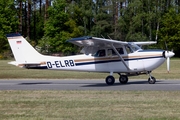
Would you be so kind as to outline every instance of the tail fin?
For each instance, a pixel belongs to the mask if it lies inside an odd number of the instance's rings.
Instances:
[[[35,50],[21,35],[16,33],[14,33],[6,35],[12,51],[15,59],[17,63],[23,63],[25,64],[28,63],[26,64],[31,63],[36,63],[41,61],[43,57],[43,55],[42,55]]]

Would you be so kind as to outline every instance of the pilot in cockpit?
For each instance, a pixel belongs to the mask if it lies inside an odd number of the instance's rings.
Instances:
[[[99,57],[101,57],[105,56],[105,50],[100,50],[99,53]]]

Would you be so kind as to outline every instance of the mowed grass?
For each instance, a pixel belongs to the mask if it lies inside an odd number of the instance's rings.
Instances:
[[[9,61],[7,60],[0,60],[0,79],[5,78],[27,78],[32,78],[39,79],[37,78],[54,79],[104,79],[110,74],[108,73],[103,73],[85,72],[65,71],[44,70],[40,70],[28,69],[21,68],[11,65],[8,64]],[[180,77],[180,59],[171,59],[170,69],[170,73],[168,75],[167,71],[166,62],[161,66],[152,72],[152,74],[157,80],[160,79],[179,79]],[[147,75],[139,75],[141,76],[131,77],[129,78],[131,79],[148,79],[149,76]],[[114,75],[117,80],[119,76],[116,74],[114,74]]]
[[[0,116],[1,120],[8,120],[6,119],[13,120],[144,120],[142,119],[149,120],[180,120],[180,91],[172,91],[174,92],[166,91],[0,91]]]
[[[0,119],[3,120],[180,120],[180,91],[88,91],[90,90],[83,91],[79,90],[75,91],[48,91],[43,90],[39,91],[19,91],[0,91]],[[31,70],[19,68],[11,65],[8,65],[6,60],[2,60],[0,63],[0,79],[23,78],[28,78],[37,79],[41,78],[48,79],[103,79],[110,74],[106,73],[96,73],[82,72],[60,71],[36,70]],[[169,74],[167,74],[166,67],[166,63],[154,71],[153,71],[152,75],[159,79],[180,79],[180,60],[171,60],[171,70]],[[146,75],[141,75],[143,76],[131,77],[133,79],[146,79],[149,77]]]

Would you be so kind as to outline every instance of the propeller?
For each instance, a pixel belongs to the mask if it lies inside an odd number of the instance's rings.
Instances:
[[[165,40],[166,51],[164,51],[164,57],[167,58],[167,71],[169,74],[170,66],[170,57],[173,57],[175,55],[173,51],[169,51]]]
[[[170,59],[171,58],[167,57],[167,71],[169,74],[170,66]]]

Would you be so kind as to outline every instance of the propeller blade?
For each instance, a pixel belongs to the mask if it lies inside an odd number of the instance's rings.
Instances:
[[[167,51],[168,51],[167,42],[165,40],[165,46]]]
[[[167,57],[167,71],[169,74],[170,66],[170,59],[171,58]]]
[[[170,66],[170,58],[174,56],[175,55],[174,52],[170,51],[164,51],[164,57],[167,58],[167,70],[169,74]]]
[[[170,66],[170,57],[173,57],[175,55],[173,51],[174,50],[170,51],[169,52],[168,47],[166,41],[166,40],[164,41],[165,43],[166,51],[165,52],[165,56],[167,59],[167,71],[169,74]]]

